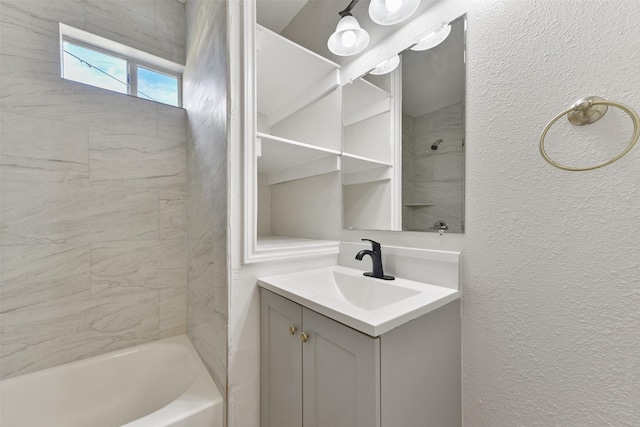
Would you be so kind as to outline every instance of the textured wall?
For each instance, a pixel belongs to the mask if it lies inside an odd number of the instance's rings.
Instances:
[[[465,423],[469,426],[567,426],[640,425],[640,310],[640,149],[636,149],[621,161],[595,172],[571,173],[554,169],[541,160],[536,144],[545,123],[581,96],[598,95],[629,104],[640,112],[640,86],[637,81],[640,59],[638,25],[640,2],[613,0],[595,3],[586,1],[543,1],[493,2],[492,7],[469,17],[468,79],[467,234],[463,254],[464,305],[463,334]],[[580,151],[594,150],[591,161],[615,151],[631,137],[623,115],[613,110],[601,123],[581,129],[558,123],[562,133],[551,135],[550,144],[566,143],[566,155],[559,158],[582,163]],[[520,113],[523,99],[535,100],[527,103],[525,120]],[[585,28],[597,29],[595,38],[585,37]]]
[[[186,2],[187,34],[187,58],[184,79],[185,94],[184,103],[188,118],[187,171],[187,333],[222,393],[226,397],[227,375],[227,315],[228,311],[227,248],[227,98],[226,3],[221,1],[190,0]]]
[[[7,377],[186,332],[185,237],[186,122],[183,110],[60,79],[58,20],[177,61],[184,52],[184,7],[172,0],[149,2],[105,1],[1,1],[0,6],[1,101],[0,216],[1,261],[0,290],[0,377]]]
[[[342,232],[346,241],[368,236],[388,244],[462,250],[463,322],[463,387],[464,425],[472,427],[640,425],[640,361],[640,311],[640,150],[636,147],[623,160],[598,171],[579,173],[562,172],[546,164],[538,154],[537,141],[547,121],[580,97],[596,94],[640,109],[640,86],[637,82],[639,60],[637,22],[640,6],[636,0],[580,1],[444,1],[430,11],[431,20],[452,19],[468,11],[466,190],[466,235],[437,236],[432,233]],[[571,127],[562,119],[550,137],[551,150],[561,160],[585,164],[619,151],[631,135],[629,123],[624,115],[612,110],[600,123],[582,128]]]

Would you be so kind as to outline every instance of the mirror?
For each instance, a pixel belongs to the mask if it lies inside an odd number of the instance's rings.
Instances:
[[[464,182],[465,50],[466,16],[462,15],[450,23],[451,31],[443,42],[427,50],[415,51],[409,48],[400,53],[400,64],[394,71],[383,75],[368,74],[343,87],[343,226],[348,229],[415,231],[464,233]]]

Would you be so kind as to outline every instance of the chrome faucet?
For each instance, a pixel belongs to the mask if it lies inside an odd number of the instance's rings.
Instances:
[[[395,277],[384,274],[382,264],[382,260],[381,247],[379,243],[374,241],[370,239],[360,239],[363,241],[367,241],[371,242],[372,246],[372,250],[362,250],[358,252],[355,258],[360,261],[362,260],[365,255],[369,255],[372,260],[372,272],[367,272],[363,273],[363,275],[380,279],[387,280],[394,280]]]

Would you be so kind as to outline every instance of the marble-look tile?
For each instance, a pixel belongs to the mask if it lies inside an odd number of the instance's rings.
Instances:
[[[177,63],[184,64],[184,36],[179,36],[180,32],[184,33],[184,21],[180,22],[180,18],[184,16],[183,8],[175,7],[174,2],[166,0],[162,1],[140,0],[133,1],[121,0],[114,0],[107,2],[100,0],[86,0],[85,4],[86,30],[118,42],[150,53]]]
[[[80,243],[116,240],[141,240],[158,238],[158,189],[140,188],[134,185],[113,185],[98,183],[75,182],[69,183],[48,182],[48,183],[5,180],[2,184],[2,195],[3,201],[0,212],[0,234],[2,245],[75,242]]]
[[[0,315],[0,376],[5,378],[50,367],[153,340],[158,339],[158,291],[148,291],[142,293],[93,299],[88,298],[88,291],[83,299],[79,294],[77,299],[62,302],[50,301],[37,307],[11,311]]]
[[[403,209],[403,227],[413,230],[426,231],[438,220],[445,220],[449,227],[449,232],[461,232],[462,221],[464,213],[464,156],[462,144],[463,132],[463,105],[458,103],[417,118],[403,117],[403,123],[408,124],[407,131],[408,139],[407,146],[411,148],[411,162],[403,161],[403,201],[422,201],[433,203],[433,207],[423,208]],[[431,150],[431,144],[442,137],[444,143],[435,150]]]
[[[187,307],[186,288],[182,292],[174,295],[168,294],[164,291],[160,291],[159,314],[159,338],[164,338],[177,335],[185,334],[187,327],[186,323],[187,313],[186,315]]]
[[[198,352],[214,381],[224,396],[227,380],[228,335],[227,334],[227,322],[218,315],[212,314],[202,318],[191,316],[192,322],[187,325],[187,334],[195,348]],[[187,304],[189,310],[198,305],[198,301],[188,299]]]
[[[1,246],[0,321],[0,378],[22,374],[186,331],[186,273],[184,227],[184,211],[186,116],[185,111],[60,78],[58,21],[91,31],[85,23],[114,35],[115,40],[154,53],[184,59],[184,38],[180,34],[180,11],[185,7],[173,0],[146,2],[137,1],[3,0],[0,4],[0,138],[2,145],[0,185],[0,242]],[[89,135],[106,142],[107,148],[120,152],[120,158],[93,156],[98,176],[106,181],[90,181]],[[149,156],[138,156],[126,142],[143,141]],[[154,170],[169,179],[148,176]],[[92,268],[96,284],[91,289]],[[115,168],[120,177],[111,179]],[[177,147],[175,156],[166,155]]]
[[[36,307],[42,303],[76,295],[89,290],[89,245],[56,244],[46,245],[4,246],[0,248],[2,264],[0,280],[0,313],[26,308]]]
[[[179,64],[185,64],[185,47],[186,43],[185,16],[185,3],[168,0],[169,1],[160,2],[156,8],[156,35],[158,43],[163,47],[174,46],[174,56]]]
[[[34,181],[70,181],[88,179],[88,134],[86,129],[59,122],[17,114],[2,109],[0,113],[0,139],[2,143],[2,179],[16,179]]]
[[[214,312],[220,315],[226,321],[228,318],[228,272],[229,270],[227,261],[228,259],[227,251],[226,247],[214,247],[214,276],[215,280],[213,290],[213,308]]]
[[[157,124],[158,128],[157,133],[158,137],[162,139],[168,139],[178,141],[187,141],[187,114],[186,110],[162,104],[157,104]]]
[[[209,119],[205,124],[198,129],[188,141],[187,152],[187,168],[188,172],[187,183],[187,235],[189,241],[198,241],[204,233],[213,226],[213,197],[214,193],[213,168],[214,145],[210,136],[215,132],[214,121]]]
[[[84,7],[81,2],[70,0],[3,0],[0,4],[0,44],[3,54],[16,57],[24,57],[49,61],[59,61],[59,21],[83,29],[85,21]]]
[[[215,285],[214,250],[214,234],[210,228],[198,241],[188,241],[187,262],[187,288],[190,294],[202,302],[210,311],[214,312],[213,301],[213,289]]]
[[[186,165],[186,153],[184,141],[136,135],[130,135],[99,130],[90,132],[89,139],[89,176],[92,181],[99,181],[156,178],[166,181],[174,178],[183,181]]]
[[[187,209],[188,214],[187,227],[187,333],[221,391],[226,395],[227,373],[227,315],[228,311],[226,249],[227,198],[226,177],[226,58],[225,3],[193,0],[186,3],[187,35],[187,59],[184,79],[185,97],[184,104],[187,111],[189,142],[188,146]]]
[[[159,189],[159,237],[162,239],[168,239],[186,236],[186,185],[176,185]]]
[[[188,50],[185,71],[183,77],[183,90],[186,95],[183,104],[188,113],[191,128],[194,132],[203,124],[218,107],[221,102],[226,102],[227,93],[226,28],[225,2],[201,2],[205,7],[209,7],[208,14],[198,15],[198,27],[202,26],[201,30],[205,32],[194,44],[193,49]],[[212,20],[206,21],[200,16],[209,16]]]
[[[91,245],[91,293],[93,298],[108,295],[126,295],[151,290],[164,291],[166,296],[171,296],[184,292],[185,288],[185,243],[183,238],[167,240],[127,241],[96,243]]]

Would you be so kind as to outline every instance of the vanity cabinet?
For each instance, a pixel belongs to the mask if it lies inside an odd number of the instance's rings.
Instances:
[[[268,291],[261,290],[261,427],[321,427],[325,426],[380,427],[380,340],[363,334]]]
[[[460,341],[459,304],[457,300],[377,337],[366,335],[265,289],[261,289],[261,427],[457,427],[461,426],[460,377]]]

